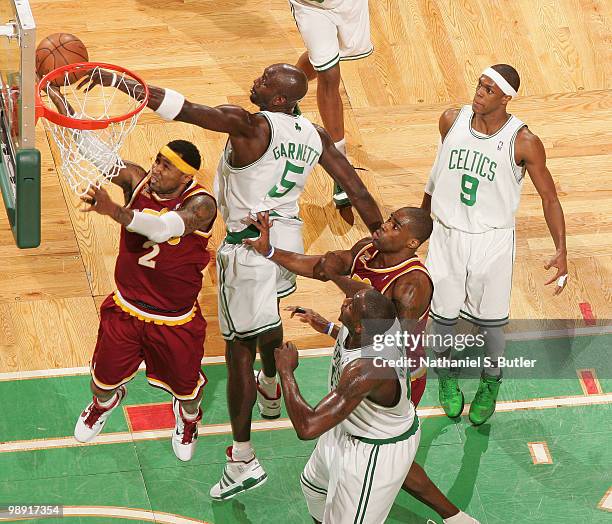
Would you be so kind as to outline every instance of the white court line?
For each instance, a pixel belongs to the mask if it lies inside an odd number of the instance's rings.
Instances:
[[[151,522],[167,524],[207,524],[205,521],[188,518],[173,514],[152,511],[140,509],[110,506],[63,506],[63,517],[101,517],[135,519],[143,520]],[[24,518],[0,517],[0,521],[32,520],[37,517]]]
[[[608,326],[596,326],[544,331],[532,331],[516,333],[510,333],[506,335],[506,341],[534,340],[552,338],[559,338],[575,336],[583,336],[612,334],[612,325]],[[62,368],[0,373],[0,382],[5,381],[68,376],[88,375],[91,372],[89,366],[82,367]],[[300,357],[330,356],[333,351],[333,347],[322,347],[324,348],[303,349],[299,350]],[[220,364],[225,362],[224,356],[217,356],[213,357],[205,357],[201,360],[203,365],[212,364]],[[140,365],[139,370],[145,370],[144,363]],[[259,361],[259,354],[255,357]]]
[[[18,452],[57,448],[76,447],[133,442],[169,438],[173,432],[172,428],[162,430],[140,431],[131,433],[123,432],[102,434],[92,442],[84,444],[78,442],[72,437],[64,437],[52,439],[37,439],[0,443],[0,453],[7,452]],[[497,403],[496,412],[509,412],[532,409],[544,409],[593,405],[612,404],[612,393],[599,394],[601,395],[557,397],[512,401],[502,401]],[[252,431],[260,431],[286,429],[292,428],[291,422],[287,417],[278,420],[268,421],[252,421]],[[215,425],[199,425],[199,436],[231,434],[231,424],[217,424]],[[425,418],[443,416],[445,411],[440,407],[417,408],[418,417]],[[468,414],[471,405],[467,404],[464,409],[463,415]]]

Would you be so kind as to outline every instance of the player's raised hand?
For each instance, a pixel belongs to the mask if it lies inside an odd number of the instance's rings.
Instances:
[[[89,92],[93,88],[98,85],[109,86],[114,86],[117,82],[117,74],[109,71],[104,70],[101,68],[96,68],[96,69],[89,71],[83,78],[77,86],[77,89],[85,88],[85,92]]]
[[[111,198],[107,191],[103,188],[93,186],[89,188],[86,194],[80,197],[82,201],[90,206],[81,210],[84,212],[89,212],[94,211],[102,215],[112,216],[113,213],[118,206]]]
[[[253,247],[258,252],[264,256],[268,255],[271,249],[269,237],[270,229],[273,225],[270,221],[269,216],[269,211],[257,213],[257,220],[255,220],[250,216],[242,220],[243,223],[248,226],[253,226],[257,228],[260,233],[260,237],[253,239],[244,239],[242,243]]]
[[[559,251],[545,264],[544,268],[547,270],[553,267],[557,268],[557,273],[544,284],[548,285],[556,281],[556,287],[553,295],[555,296],[560,294],[564,290],[567,283],[568,276],[567,261],[567,254],[565,250]]]
[[[299,357],[296,345],[292,342],[285,342],[280,348],[276,348],[274,354],[275,361],[277,370],[280,372],[285,371],[293,372],[299,365]]]
[[[305,308],[298,306],[288,306],[284,308],[287,311],[291,311],[291,318],[296,317],[303,323],[307,323],[315,330],[320,333],[326,334],[329,327],[330,322],[319,314],[311,309]]]

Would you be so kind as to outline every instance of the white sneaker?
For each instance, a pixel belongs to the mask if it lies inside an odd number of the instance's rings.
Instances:
[[[117,390],[117,398],[113,404],[107,408],[101,407],[95,395],[92,401],[80,415],[77,421],[74,432],[75,439],[80,442],[85,443],[89,442],[100,433],[113,410],[117,408],[123,399],[127,394],[127,390],[125,386],[120,386]]]
[[[197,418],[193,420],[186,420],[182,417],[184,412],[178,400],[174,397],[173,402],[173,409],[176,419],[175,430],[172,437],[172,448],[177,458],[182,461],[187,461],[191,460],[196,450],[198,434],[198,423],[202,418],[202,411],[200,407]]]
[[[255,456],[247,462],[241,461],[234,461],[232,458],[232,446],[229,446],[226,451],[227,460],[221,480],[211,488],[210,495],[213,499],[220,500],[226,500],[232,498],[242,492],[255,488],[264,484],[267,480],[267,475]]]
[[[281,411],[281,389],[280,384],[277,383],[276,390],[276,397],[271,397],[266,394],[260,384],[258,379],[260,371],[254,370],[255,379],[257,388],[257,404],[261,416],[266,419],[276,419],[280,417]]]

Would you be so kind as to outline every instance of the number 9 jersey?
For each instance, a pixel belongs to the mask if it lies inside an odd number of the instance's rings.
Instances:
[[[469,233],[481,233],[495,229],[514,229],[514,217],[519,204],[524,174],[524,168],[515,164],[514,145],[517,134],[526,125],[512,114],[502,128],[492,135],[484,135],[472,129],[473,112],[471,106],[467,105],[462,107],[458,115],[441,144],[425,190],[432,198],[432,215],[446,227]]]
[[[122,227],[119,251],[115,269],[115,279],[117,287],[114,298],[117,305],[126,312],[143,320],[162,321],[157,323],[171,324],[187,322],[195,312],[197,298],[202,286],[202,271],[207,265],[210,259],[210,254],[207,249],[213,223],[207,231],[196,231],[183,237],[173,238],[161,244],[154,243],[146,237]],[[150,176],[146,175],[137,186],[127,207],[131,209],[156,215],[178,210],[192,196],[209,193],[194,180],[187,187],[179,197],[164,200],[152,192],[148,184]]]

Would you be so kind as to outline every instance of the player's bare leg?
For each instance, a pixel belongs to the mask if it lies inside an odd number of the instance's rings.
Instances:
[[[198,423],[202,418],[202,413],[200,405],[203,394],[203,387],[201,387],[195,399],[191,400],[179,400],[173,397],[173,409],[175,416],[176,423],[172,439],[172,445],[174,453],[179,460],[188,461],[194,456],[196,448],[198,435]]]
[[[340,94],[340,84],[341,80],[340,65],[336,65],[324,71],[317,72],[317,103],[324,127],[328,132],[333,140],[337,148],[346,156],[346,146],[344,136],[345,132],[344,125],[343,103]],[[333,198],[336,207],[344,207],[351,204],[348,197],[341,187],[335,184]]]
[[[307,77],[309,81],[313,80],[318,76],[310,61],[307,52],[304,52],[300,57],[296,65],[296,66],[303,70]]]
[[[257,338],[241,340],[237,339],[226,342],[226,363],[228,371],[227,382],[227,392],[228,406],[234,442],[226,451],[227,460],[221,480],[211,488],[210,493],[211,497],[218,500],[226,500],[242,492],[253,488],[264,483],[267,479],[267,475],[256,458],[250,441],[251,419],[252,409],[256,399],[256,383],[253,371],[253,366],[256,352]]]
[[[101,432],[112,411],[117,408],[127,393],[125,386],[121,386],[113,390],[105,390],[98,387],[92,380],[90,384],[90,388],[93,394],[92,402],[87,406],[80,415],[75,426],[74,435],[79,442],[88,442],[92,440]]]
[[[431,480],[421,466],[414,461],[403,484],[402,489],[406,491],[415,498],[428,506],[438,513],[443,518],[448,518],[458,513],[459,509],[450,502]]]
[[[425,504],[435,511],[444,519],[444,523],[469,524],[478,524],[478,522],[470,516],[461,511],[453,504],[452,504],[431,480],[421,466],[414,461],[402,486],[402,489],[418,500]]]
[[[283,330],[282,325],[266,332],[258,336],[258,345],[262,366],[261,370],[255,370],[255,374],[257,385],[257,398],[259,411],[262,417],[268,419],[275,419],[280,417],[281,409],[281,393],[280,386],[277,380],[274,356],[274,350],[282,345],[283,339]]]
[[[255,361],[257,338],[242,340],[236,339],[226,342],[226,363],[228,371],[227,382],[227,390],[228,406],[234,440],[238,442],[250,442],[251,412],[256,399],[256,386],[253,371],[253,365]]]

